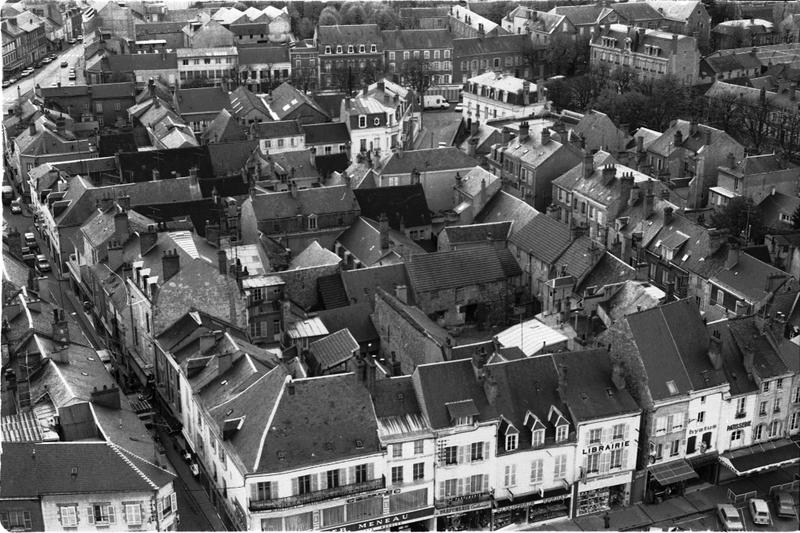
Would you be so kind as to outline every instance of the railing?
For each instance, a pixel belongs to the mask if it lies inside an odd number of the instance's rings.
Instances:
[[[259,511],[280,509],[303,505],[318,501],[351,495],[362,492],[383,489],[385,486],[385,479],[383,477],[373,480],[314,491],[309,493],[266,500],[251,500],[249,506],[251,511]]]
[[[449,498],[436,498],[434,504],[437,509],[470,504],[477,503],[489,500],[491,496],[489,492],[482,492]]]

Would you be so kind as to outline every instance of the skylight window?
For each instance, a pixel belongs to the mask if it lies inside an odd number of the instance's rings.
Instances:
[[[678,389],[674,381],[672,380],[666,382],[666,385],[670,394],[675,395],[673,394],[678,394]]]

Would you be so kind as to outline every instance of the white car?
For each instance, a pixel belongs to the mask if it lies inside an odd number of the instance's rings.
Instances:
[[[744,526],[741,517],[737,509],[732,504],[717,504],[717,514],[722,526],[725,531],[744,531]]]
[[[749,508],[753,523],[759,525],[771,525],[772,521],[770,511],[767,502],[762,499],[754,498],[749,501],[748,509]]]

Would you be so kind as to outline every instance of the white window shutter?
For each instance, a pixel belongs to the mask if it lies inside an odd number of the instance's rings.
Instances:
[[[457,449],[457,464],[461,464],[465,462],[465,446],[459,446]]]
[[[354,484],[355,482],[355,468],[356,467],[352,466],[348,468],[348,475],[347,484]]]
[[[457,482],[457,495],[459,495],[459,496],[464,494],[464,488],[463,479],[458,479]]]
[[[624,434],[623,436],[624,440],[628,440],[629,435],[630,425],[629,424],[625,424],[624,429]]]
[[[319,475],[319,488],[320,490],[324,490],[328,488],[328,479],[327,472],[321,472]]]
[[[369,480],[373,480],[374,478],[374,463],[368,463],[367,468],[367,479]]]
[[[128,522],[127,511],[127,506],[124,502],[121,506],[123,517],[123,522],[126,523]]]
[[[115,508],[113,504],[108,504],[107,509],[110,524],[114,524],[116,523],[115,514]]]
[[[308,477],[310,477],[310,488],[311,492],[314,492],[318,490],[318,474],[312,474]]]
[[[297,477],[293,477],[295,478],[292,478],[292,495],[298,495],[299,493],[299,480]]]
[[[439,496],[440,498],[444,498],[445,496],[445,483],[444,481],[440,481],[439,484]]]
[[[163,503],[161,498],[157,496],[157,515],[159,520],[163,518]]]
[[[57,519],[59,523],[63,523],[62,520],[61,509],[62,507],[60,506],[56,506],[57,515]]]
[[[626,448],[622,450],[621,459],[621,465],[623,469],[626,469],[627,467],[628,454],[629,452],[627,448]]]
[[[489,460],[490,443],[491,442],[487,441],[483,443],[483,459],[485,460]]]
[[[251,486],[251,501],[258,501],[259,497],[258,492],[258,484],[254,482]]]
[[[88,506],[87,509],[87,519],[89,524],[94,524],[93,506]]]
[[[173,492],[170,496],[171,501],[171,505],[173,513],[177,512],[177,496],[175,492]]]
[[[484,475],[483,476],[483,492],[488,492],[489,490],[489,476],[490,475],[486,474]]]

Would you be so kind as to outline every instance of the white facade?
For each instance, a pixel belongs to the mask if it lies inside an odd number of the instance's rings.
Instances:
[[[300,134],[290,136],[265,139],[259,139],[259,146],[262,154],[275,154],[285,152],[306,150],[305,137],[301,132]]]
[[[202,79],[212,82],[216,85],[220,85],[224,79],[231,79],[237,77],[238,53],[236,47],[221,47],[217,48],[181,48],[177,50],[177,61],[179,78],[181,85],[194,79]]]
[[[755,419],[755,412],[757,401],[757,395],[753,393],[727,397],[723,403],[719,419],[719,424],[717,448],[720,453],[731,450],[748,446],[753,443],[752,436],[752,424]]]
[[[723,432],[719,423],[724,404],[723,397],[729,396],[728,391],[729,387],[726,382],[720,390],[706,391],[692,395],[689,402],[688,415],[686,422],[686,430],[687,440],[685,448],[685,456],[690,457],[710,451],[718,451],[719,437]]]
[[[622,504],[627,504],[630,500],[632,474],[636,467],[640,414],[636,413],[579,424],[577,430],[577,445],[575,469],[581,473],[580,480],[577,485],[577,498],[574,503],[575,515],[579,516],[607,510],[612,499]]]
[[[387,109],[386,116],[386,125],[375,127],[370,126],[369,121],[369,116],[365,118],[365,126],[361,127],[360,125],[350,128],[351,144],[350,160],[354,162],[363,149],[369,151],[378,156],[382,154],[390,154],[394,143],[400,142],[401,138],[400,122],[396,120],[394,112]]]

